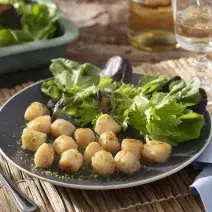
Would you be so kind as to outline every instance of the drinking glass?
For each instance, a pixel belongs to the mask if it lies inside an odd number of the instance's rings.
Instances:
[[[185,49],[197,53],[196,57],[193,61],[193,66],[197,71],[197,76],[201,82],[201,87],[207,90],[212,89],[212,84],[206,75],[205,71],[210,68],[211,65],[206,56],[208,52],[212,52],[212,0],[172,0],[173,9],[175,25],[175,31],[176,39],[180,46]]]

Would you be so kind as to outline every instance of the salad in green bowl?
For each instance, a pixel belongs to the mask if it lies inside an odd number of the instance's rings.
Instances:
[[[15,45],[29,42],[43,40],[53,38],[56,34],[57,30],[57,26],[56,22],[59,18],[59,16],[56,12],[56,6],[53,4],[35,3],[30,3],[28,4],[21,0],[14,0],[10,1],[0,1],[0,47]]]

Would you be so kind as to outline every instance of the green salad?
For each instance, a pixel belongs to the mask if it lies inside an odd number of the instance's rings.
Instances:
[[[199,88],[200,84],[199,79],[193,79],[190,83],[185,83],[180,77],[176,77],[169,79],[164,76],[148,74],[140,75],[137,85],[132,84],[132,68],[129,62],[117,56],[115,56],[108,61],[104,69],[101,69],[89,63],[80,64],[74,61],[61,58],[55,59],[51,63],[50,70],[55,77],[42,83],[42,92],[52,98],[54,103],[52,107],[54,113],[57,111],[65,113],[73,117],[83,126],[90,124],[94,125],[99,116],[103,113],[108,113],[121,125],[124,132],[129,126],[135,128],[143,136],[146,141],[151,140],[157,140],[165,142],[175,146],[182,142],[197,138],[204,123],[204,119],[203,115],[207,101]]]
[[[54,37],[57,29],[56,22],[59,17],[56,11],[56,6],[53,4],[48,4],[35,3],[27,4],[20,0],[12,0],[14,1],[4,2],[0,1],[0,47],[8,46],[13,45],[20,44],[28,42],[41,40],[48,39]]]

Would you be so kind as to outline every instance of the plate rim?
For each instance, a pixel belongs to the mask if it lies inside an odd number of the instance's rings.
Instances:
[[[54,185],[66,187],[75,189],[94,190],[106,190],[119,189],[133,187],[146,184],[149,183],[162,179],[176,173],[184,168],[190,164],[197,158],[201,155],[201,154],[206,148],[208,146],[212,139],[212,124],[211,122],[212,118],[211,114],[207,111],[208,114],[210,119],[211,127],[210,133],[207,141],[205,144],[198,153],[197,153],[191,158],[186,162],[170,171],[167,172],[159,175],[158,176],[149,178],[145,180],[139,180],[135,182],[127,182],[123,184],[117,185],[103,185],[105,186],[97,185],[79,185],[62,182],[60,182],[43,177],[33,173],[23,168],[17,164],[10,158],[7,155],[2,149],[0,145],[0,153],[4,158],[6,160],[13,165],[18,169],[23,172],[33,177],[50,183]],[[11,97],[2,105],[0,109],[0,113],[1,113],[3,109],[10,101],[21,93],[30,88],[37,85],[37,84],[41,84],[42,82],[47,80],[51,78],[46,78],[48,79],[41,80],[37,82],[32,84],[21,90]]]

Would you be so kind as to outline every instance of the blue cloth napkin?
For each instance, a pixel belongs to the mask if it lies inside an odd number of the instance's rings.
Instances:
[[[206,149],[196,160],[193,164],[194,166],[194,168],[202,170],[200,174],[197,177],[194,182],[190,187],[190,189],[193,195],[197,195],[199,194],[201,198],[205,208],[206,212],[212,212],[212,142],[210,142],[210,143]]]

